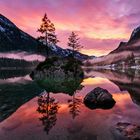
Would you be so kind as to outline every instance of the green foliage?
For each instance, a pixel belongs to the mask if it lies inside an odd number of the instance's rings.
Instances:
[[[75,76],[71,77],[65,77],[64,79],[60,78],[54,78],[44,77],[44,79],[41,79],[37,81],[38,85],[42,88],[46,90],[47,92],[60,93],[65,93],[71,95],[73,95],[76,90],[80,90],[78,89],[81,88],[81,83],[83,80],[83,79],[79,77],[74,77]]]
[[[66,93],[70,95],[73,95],[75,91],[76,90],[80,88],[80,85],[83,79],[84,75],[83,71],[81,67],[82,64],[81,61],[74,59],[76,58],[71,57],[63,58],[54,57],[50,58],[47,58],[44,62],[40,63],[36,69],[35,73],[33,72],[31,77],[37,81],[40,86],[44,88],[47,92],[60,93]]]
[[[58,58],[56,57],[50,57],[52,58],[48,58],[43,62],[39,63],[39,64],[36,69],[37,70],[43,70],[45,67],[45,69],[49,69],[50,67],[54,66],[54,62],[58,60]]]

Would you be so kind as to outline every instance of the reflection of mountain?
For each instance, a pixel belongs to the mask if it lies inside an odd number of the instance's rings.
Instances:
[[[131,72],[127,71],[127,73],[115,71],[105,70],[101,70],[103,71],[94,71],[92,74],[95,76],[100,75],[101,77],[105,77],[118,86],[121,91],[128,91],[128,92],[130,95],[132,99],[132,101],[138,105],[140,105],[140,78],[138,74],[135,74],[137,70],[133,72],[135,73],[132,74]]]
[[[14,113],[17,109],[25,103],[27,102],[36,96],[41,92],[41,89],[33,82],[28,80],[24,80],[24,82],[21,81],[17,82],[9,83],[7,82],[10,82],[5,80],[6,83],[1,83],[0,86],[0,122],[4,120]]]

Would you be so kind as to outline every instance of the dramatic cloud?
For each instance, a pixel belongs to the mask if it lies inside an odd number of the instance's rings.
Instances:
[[[140,16],[140,8],[139,10],[140,1],[138,0],[98,0],[72,0],[70,1],[62,0],[7,0],[1,0],[0,5],[1,13],[10,19],[18,26],[25,31],[32,35],[36,37],[38,35],[36,31],[40,23],[41,19],[46,11],[49,17],[56,26],[58,36],[61,40],[60,45],[65,48],[68,36],[71,31],[75,31],[80,35],[81,41],[85,47],[82,51],[88,54],[92,54],[91,51],[95,55],[99,55],[106,54],[110,51],[117,47],[120,41],[124,41],[124,40],[128,39],[133,29],[140,24],[139,14]]]

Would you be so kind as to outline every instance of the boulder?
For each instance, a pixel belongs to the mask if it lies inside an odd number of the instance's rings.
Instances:
[[[116,103],[114,99],[113,99],[111,94],[105,89],[98,87],[96,88],[90,92],[85,96],[84,101],[85,106],[86,106],[91,109],[95,109],[99,108],[104,109],[108,109],[112,108],[115,104]]]

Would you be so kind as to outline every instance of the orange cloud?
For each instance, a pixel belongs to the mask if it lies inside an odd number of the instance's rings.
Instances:
[[[44,13],[47,12],[48,16],[52,21],[55,25],[58,33],[59,31],[58,37],[61,39],[59,45],[65,48],[67,47],[67,38],[71,31],[75,31],[80,35],[81,41],[85,47],[82,51],[87,54],[91,54],[92,51],[97,56],[109,53],[109,51],[115,49],[121,40],[125,40],[129,38],[130,34],[133,29],[139,22],[139,8],[138,6],[140,3],[136,4],[135,2],[131,2],[130,6],[128,0],[124,1],[100,0],[96,1],[78,0],[64,1],[66,0],[56,1],[49,0],[47,1],[43,0],[42,3],[40,1],[26,0],[23,1],[19,0],[15,0],[13,5],[10,0],[0,1],[0,7],[2,14],[3,14],[14,22],[21,29],[35,37],[39,35],[36,31],[39,26],[41,22],[41,19]],[[124,6],[126,10],[122,10]]]

